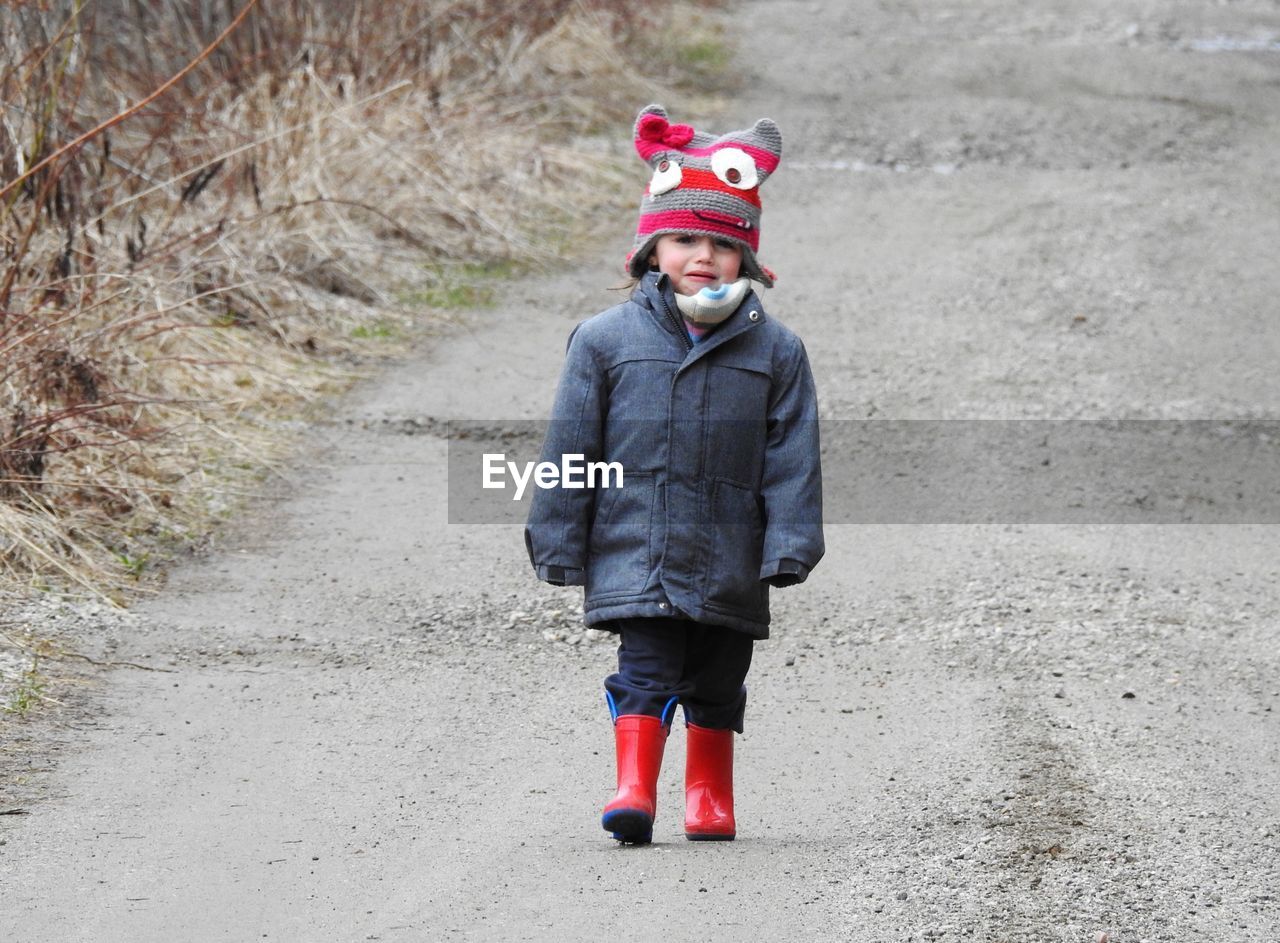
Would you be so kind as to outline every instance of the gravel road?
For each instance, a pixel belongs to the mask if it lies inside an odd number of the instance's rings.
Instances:
[[[680,822],[683,735],[672,732],[653,846],[617,847],[597,825],[612,782],[611,736],[599,684],[614,658],[610,638],[580,628],[580,593],[534,583],[517,526],[448,524],[441,419],[526,419],[545,414],[571,325],[610,303],[632,218],[589,266],[515,284],[499,305],[345,401],[282,485],[208,557],[178,570],[161,596],[130,614],[49,612],[101,656],[166,670],[112,669],[92,687],[93,718],[59,730],[60,755],[22,778],[27,816],[0,816],[0,937],[25,943],[291,940],[978,940],[1008,943],[1280,940],[1280,590],[1276,523],[1051,523],[1014,517],[982,523],[861,523],[833,508],[828,556],[805,587],[775,594],[775,637],[758,646],[738,767],[738,841],[712,845],[685,842]],[[759,0],[728,6],[747,78],[714,127],[774,116],[787,138],[783,166],[766,188],[762,260],[781,275],[766,304],[806,339],[827,419],[1280,419],[1279,269],[1280,11],[1271,1],[977,0],[961,4]]]

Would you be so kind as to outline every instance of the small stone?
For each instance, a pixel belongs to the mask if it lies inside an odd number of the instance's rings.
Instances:
[[[787,656],[785,660],[785,666],[794,666],[795,662],[795,656]]]
[[[906,891],[901,891],[896,894],[896,899],[900,901],[904,901],[908,899],[908,895]]]
[[[1122,699],[1136,699],[1136,693],[1129,691],[1127,691],[1122,694]]]

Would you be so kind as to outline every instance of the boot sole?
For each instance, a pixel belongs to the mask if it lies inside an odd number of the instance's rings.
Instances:
[[[641,811],[629,809],[617,809],[604,814],[602,818],[602,825],[605,830],[611,832],[614,839],[623,843],[642,844],[650,843],[652,839],[652,817]]]
[[[686,838],[691,841],[735,841],[736,833],[721,834],[713,833],[694,833],[686,832]]]

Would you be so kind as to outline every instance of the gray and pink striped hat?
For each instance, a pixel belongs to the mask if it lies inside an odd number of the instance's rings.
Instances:
[[[647,270],[649,257],[659,236],[669,233],[691,233],[731,239],[743,248],[742,273],[770,288],[775,276],[757,262],[761,208],[758,190],[780,163],[782,144],[780,131],[771,119],[761,119],[750,129],[729,132],[720,136],[694,130],[690,125],[670,124],[665,109],[656,103],[641,110],[635,125],[634,143],[637,151],[654,171],[641,203],[635,244],[627,259],[627,271],[637,279]]]

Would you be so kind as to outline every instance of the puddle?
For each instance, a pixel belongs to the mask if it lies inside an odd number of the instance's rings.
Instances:
[[[1273,36],[1246,38],[1219,35],[1212,38],[1192,40],[1186,45],[1189,50],[1200,52],[1253,52],[1257,51],[1280,52],[1280,40]]]

